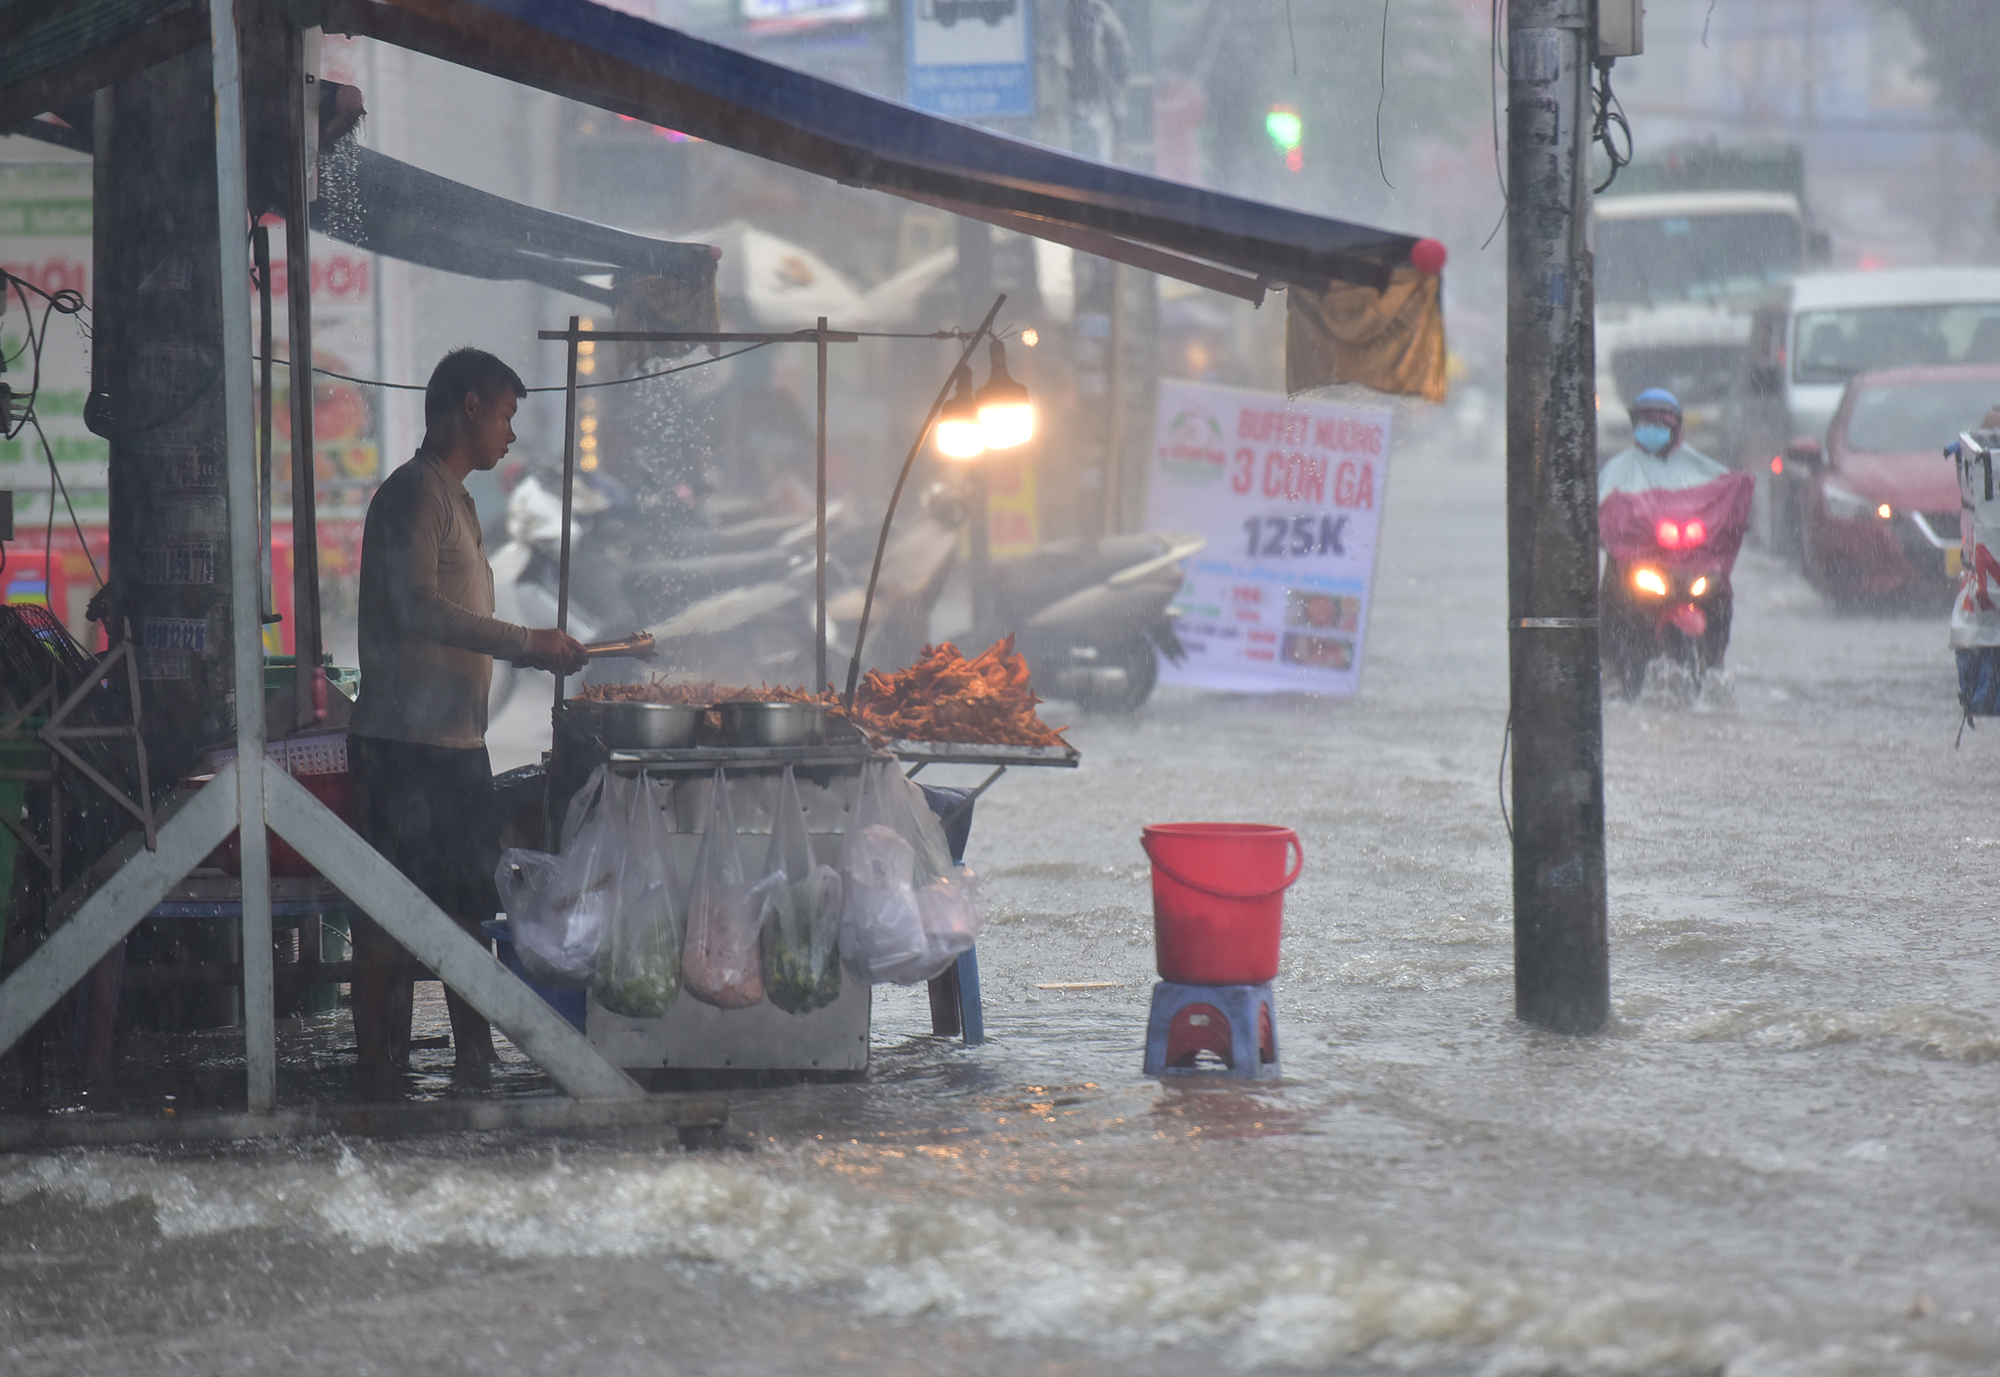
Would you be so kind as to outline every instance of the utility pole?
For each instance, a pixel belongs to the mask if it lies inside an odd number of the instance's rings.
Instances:
[[[1597,0],[1510,0],[1507,410],[1509,590],[1516,1014],[1521,1020],[1563,1033],[1589,1034],[1601,1027],[1609,1008],[1599,643],[1592,269],[1587,237],[1592,116],[1590,69],[1596,53]]]

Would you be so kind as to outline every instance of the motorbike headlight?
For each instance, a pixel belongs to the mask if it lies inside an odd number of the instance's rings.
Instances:
[[[1669,590],[1667,581],[1659,570],[1642,566],[1635,570],[1632,576],[1632,584],[1638,591],[1660,597],[1666,596]]]
[[[1873,504],[1859,495],[1831,481],[1822,484],[1822,493],[1828,516],[1833,519],[1847,521],[1861,520],[1872,513]]]
[[[1689,597],[1698,598],[1704,595],[1708,588],[1708,577],[1699,575],[1690,586]]]

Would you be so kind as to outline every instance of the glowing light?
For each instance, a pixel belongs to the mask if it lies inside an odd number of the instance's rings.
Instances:
[[[1295,147],[1286,151],[1285,159],[1288,170],[1295,173],[1303,171],[1303,149]]]
[[[1037,347],[1039,340],[1038,332],[1034,328],[1030,327],[1022,330],[1020,338],[1023,345],[1030,348]]]
[[[1686,522],[1682,529],[1683,542],[1688,546],[1696,546],[1705,542],[1706,533],[1704,523],[1697,519]]]
[[[1885,503],[1878,506],[1876,510],[1876,514],[1880,519],[1887,520],[1893,516],[1893,508],[1888,504]]]
[[[1661,573],[1651,568],[1641,567],[1634,572],[1632,580],[1634,586],[1641,591],[1656,596],[1665,596],[1668,591],[1667,583]]]
[[[1699,576],[1690,587],[1690,597],[1699,598],[1707,591],[1708,581],[1706,576]]]
[[[1009,374],[1006,366],[1004,344],[994,339],[989,350],[991,371],[988,382],[977,394],[977,414],[984,447],[996,450],[1012,448],[1027,442],[1034,434],[1035,414],[1027,389]]]
[[[1774,456],[1770,462],[1770,471],[1775,475],[1782,475],[1785,468],[1782,456]]]
[[[1289,155],[1301,145],[1303,136],[1303,119],[1296,109],[1287,105],[1277,105],[1270,108],[1265,117],[1265,129],[1275,148]]]
[[[1656,527],[1656,540],[1659,545],[1667,549],[1678,549],[1681,543],[1682,533],[1678,525],[1671,520],[1661,520]]]
[[[946,458],[964,461],[975,459],[985,451],[986,446],[979,420],[978,408],[972,392],[970,370],[962,366],[955,375],[956,391],[940,411],[934,430],[934,439],[939,453]]]
[[[586,436],[593,435],[599,423],[595,416],[584,416],[581,421],[581,429]]]

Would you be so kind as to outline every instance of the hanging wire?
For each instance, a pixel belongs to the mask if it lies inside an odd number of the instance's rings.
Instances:
[[[1621,103],[1612,89],[1610,73],[1615,59],[1605,58],[1596,63],[1597,77],[1593,92],[1594,104],[1593,142],[1602,146],[1609,161],[1610,170],[1604,181],[1594,187],[1594,193],[1601,194],[1612,185],[1620,171],[1631,162],[1633,153],[1632,132]],[[1614,127],[1622,135],[1623,149],[1613,133]]]
[[[53,587],[53,532],[57,495],[61,497],[97,584],[104,584],[47,437],[35,408],[39,397],[44,343],[54,313],[78,318],[78,329],[89,338],[88,324],[80,317],[89,308],[81,294],[70,288],[51,292],[1,268],[5,281],[0,287],[0,295],[10,288],[22,303],[24,342],[13,358],[17,361],[24,353],[32,356],[29,390],[24,394],[5,393],[8,402],[0,419],[0,434],[11,440],[32,428],[44,454],[50,473],[47,521],[45,526],[44,571],[45,597]],[[34,304],[29,298],[30,291],[45,302],[38,326],[34,318]]]
[[[1385,185],[1392,189],[1394,185],[1387,176],[1382,143],[1381,127],[1383,106],[1386,100],[1386,70],[1387,32],[1389,21],[1390,0],[1383,0],[1380,49],[1378,69],[1378,101],[1375,113],[1375,150],[1377,154],[1378,170]]]
[[[1489,109],[1494,167],[1502,201],[1502,208],[1493,228],[1481,245],[1482,252],[1493,242],[1506,218],[1510,201],[1501,146],[1499,102],[1499,76],[1506,72],[1506,58],[1501,40],[1504,20],[1505,0],[1489,0]]]
[[[577,384],[578,390],[619,386],[661,378],[722,362],[765,348],[778,341],[765,341],[692,363],[622,378]],[[404,383],[364,378],[317,366],[312,371],[316,375],[376,388],[421,392],[426,390],[426,384]],[[866,338],[933,340],[964,340],[973,333],[954,328],[929,332],[847,332]],[[527,387],[527,393],[559,393],[568,390],[565,385]],[[992,331],[989,335],[1005,339],[1016,338],[1020,332],[1018,327],[1003,331]],[[270,361],[276,366],[290,368],[291,360],[275,358]],[[253,356],[253,362],[263,362],[261,356]],[[801,336],[809,342],[811,335]]]

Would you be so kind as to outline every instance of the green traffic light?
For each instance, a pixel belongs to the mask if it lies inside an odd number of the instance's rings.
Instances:
[[[1287,106],[1276,106],[1267,112],[1265,123],[1267,135],[1278,150],[1289,153],[1301,145],[1303,134],[1303,122],[1299,112]]]

